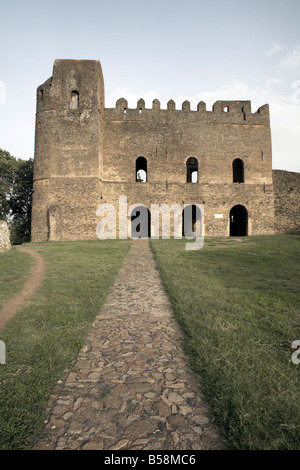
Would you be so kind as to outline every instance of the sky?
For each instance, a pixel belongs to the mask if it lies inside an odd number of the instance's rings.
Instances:
[[[155,98],[160,100],[162,108],[166,108],[167,101],[173,99],[178,110],[186,99],[191,102],[191,109],[195,111],[198,102],[205,101],[209,111],[216,100],[252,100],[252,113],[267,102],[270,106],[273,159],[273,168],[300,172],[300,0],[84,0],[0,0],[1,21],[0,34],[0,147],[18,158],[27,159],[34,156],[36,88],[51,77],[54,59],[89,59],[100,60],[104,74],[106,107],[113,107],[120,97],[127,98],[130,107],[135,108],[139,98],[143,98],[150,109]]]

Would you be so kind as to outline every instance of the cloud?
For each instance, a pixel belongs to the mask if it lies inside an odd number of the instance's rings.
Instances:
[[[274,85],[278,85],[282,84],[282,80],[275,77],[270,79],[265,80],[265,82],[264,82],[266,86],[270,88],[271,87]]]
[[[273,154],[273,168],[300,172],[299,136],[300,120],[300,107],[292,104],[275,102],[270,104],[271,130]]]
[[[219,100],[248,101],[252,102],[253,111],[255,111],[262,105],[268,102],[268,98],[272,89],[270,91],[270,86],[263,88],[250,88],[246,83],[239,81],[233,81],[213,90],[204,92],[191,96],[180,96],[175,99],[176,103],[182,103],[185,99],[191,102],[191,109],[196,109],[199,102],[204,101],[207,105],[207,110],[210,110],[215,102]],[[180,107],[177,109],[181,109],[181,105]]]
[[[269,50],[267,51],[266,55],[267,57],[271,57],[275,55],[285,49],[285,46],[277,43],[275,43],[277,42],[273,43]]]
[[[295,70],[299,68],[300,66],[300,45],[295,45],[297,46],[294,46],[292,50],[291,50],[280,60],[279,65],[282,68],[289,70]]]

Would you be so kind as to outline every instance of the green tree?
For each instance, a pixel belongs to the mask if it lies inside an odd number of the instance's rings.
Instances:
[[[9,223],[11,231],[11,241],[15,244],[30,241],[31,213],[33,185],[33,159],[28,160],[16,159],[7,152],[0,149],[0,218],[5,220]]]
[[[7,151],[0,149],[0,220],[7,220],[10,210],[10,205],[9,203],[13,185],[14,179],[14,174],[17,164],[16,159],[12,156]]]

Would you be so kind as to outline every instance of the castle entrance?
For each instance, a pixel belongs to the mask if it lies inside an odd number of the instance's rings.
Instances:
[[[136,206],[131,212],[131,238],[150,238],[151,234],[151,214],[149,210],[144,206]]]
[[[201,220],[201,212],[199,208],[195,205],[189,205],[184,208],[184,209],[182,213],[182,236],[186,237],[187,238],[194,238],[196,231],[196,223]]]
[[[235,205],[230,211],[230,236],[247,236],[248,234],[248,212],[246,208],[244,206],[240,205]]]

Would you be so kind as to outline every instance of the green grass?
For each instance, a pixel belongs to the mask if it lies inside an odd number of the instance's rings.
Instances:
[[[9,299],[17,293],[20,292],[27,278],[30,268],[34,262],[30,254],[19,251],[13,246],[9,252],[0,253],[0,309],[5,301]]]
[[[191,364],[199,379],[202,390],[215,415],[217,424],[231,449],[300,449],[300,432],[299,367],[291,362],[292,352],[286,344],[300,338],[300,288],[300,236],[278,236],[272,237],[246,237],[240,241],[233,239],[207,239],[203,249],[196,251],[184,251],[184,240],[152,240],[151,243],[163,282],[170,297],[177,318],[184,332],[184,347],[191,360]]]
[[[46,276],[40,289],[31,302],[17,314],[0,334],[0,339],[6,343],[6,365],[0,365],[0,449],[30,449],[39,437],[45,416],[45,410],[53,387],[59,378],[63,378],[67,368],[70,368],[84,342],[88,330],[107,295],[130,247],[130,241],[119,241],[109,240],[105,241],[61,242],[53,243],[33,243],[29,245],[42,255],[46,263]],[[13,249],[9,256],[0,254],[0,280],[24,279],[28,264],[20,264],[20,253]],[[28,257],[21,256],[28,263]],[[2,263],[6,258],[9,262]]]

